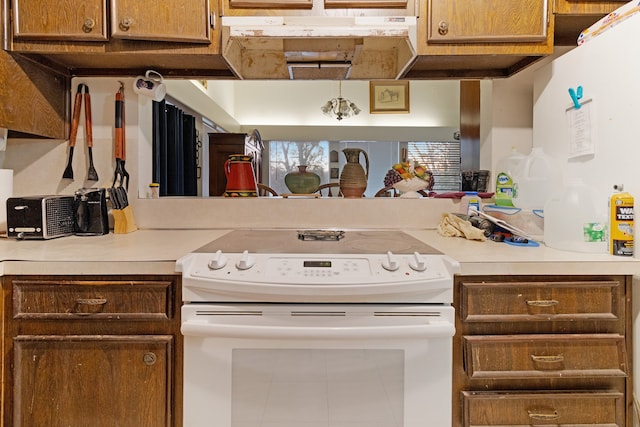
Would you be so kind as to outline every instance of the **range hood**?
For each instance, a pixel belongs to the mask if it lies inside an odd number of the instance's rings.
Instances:
[[[222,53],[225,60],[236,76],[241,79],[344,80],[398,79],[402,77],[416,58],[416,18],[411,16],[389,17],[332,17],[324,16],[246,17],[222,17]]]

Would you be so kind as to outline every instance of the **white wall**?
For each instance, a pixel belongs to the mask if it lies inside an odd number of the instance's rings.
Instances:
[[[450,140],[454,131],[459,130],[459,85],[457,81],[410,81],[410,107],[408,113],[381,114],[369,114],[369,81],[342,81],[342,95],[353,102],[362,110],[360,114],[340,121],[322,114],[320,107],[330,99],[339,96],[338,81],[223,81],[209,82],[206,91],[215,105],[215,110],[208,104],[194,108],[229,131],[259,129],[263,139],[287,138],[301,140],[403,140],[429,138],[437,140]],[[192,105],[196,91],[183,82],[168,81],[168,94],[187,105]],[[234,122],[221,119],[232,117]]]
[[[529,154],[533,145],[533,116],[534,94],[533,82],[536,73],[557,58],[569,51],[574,47],[560,47],[555,49],[554,54],[540,60],[513,76],[505,79],[485,80],[481,81],[481,138],[480,169],[488,169],[493,172],[496,168],[497,162],[508,155],[514,148],[522,154]],[[490,190],[495,191],[495,176],[492,176]]]

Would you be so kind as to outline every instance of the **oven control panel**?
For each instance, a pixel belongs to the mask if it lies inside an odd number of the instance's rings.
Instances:
[[[451,304],[453,297],[453,275],[460,272],[460,265],[450,257],[440,254],[323,254],[281,254],[253,253],[245,251],[244,253],[191,253],[177,261],[175,270],[182,273],[182,297],[185,302],[233,301],[238,302],[290,302],[401,303],[424,303]]]
[[[214,254],[198,253],[191,254],[179,262],[182,266],[183,276],[206,279],[231,281],[288,284],[332,284],[386,283],[448,279],[452,278],[451,263],[447,263],[442,255],[398,254],[394,253],[358,255],[261,254],[247,252],[226,254],[220,251]]]

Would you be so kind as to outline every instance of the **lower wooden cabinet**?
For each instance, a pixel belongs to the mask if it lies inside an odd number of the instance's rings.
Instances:
[[[453,383],[453,427],[505,426],[576,426],[629,427],[633,426],[632,407],[631,278],[627,276],[456,276],[454,291],[454,305],[456,309],[456,334],[454,338]]]
[[[171,410],[168,406],[172,396],[171,385],[173,349],[173,336],[138,335],[128,336],[98,336],[94,335],[66,336],[47,335],[43,336],[26,335],[13,338],[14,346],[13,426],[47,426],[52,427],[75,426],[109,427],[118,426],[171,426]]]
[[[554,426],[598,426],[603,427],[624,426],[624,394],[617,392],[585,392],[548,393],[505,393],[483,392],[463,392],[464,420],[463,424],[469,426],[492,426],[496,427],[511,426],[520,426],[524,427],[549,425]]]
[[[182,356],[182,339],[180,333],[180,298],[179,276],[13,276],[3,278],[5,340],[3,421],[5,426],[90,427],[173,427],[182,425],[181,400]]]

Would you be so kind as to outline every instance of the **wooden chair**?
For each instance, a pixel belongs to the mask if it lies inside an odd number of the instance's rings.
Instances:
[[[379,190],[375,193],[374,197],[399,197],[399,191],[397,190],[392,186],[388,186]]]
[[[257,184],[258,190],[258,196],[261,197],[275,197],[279,196],[277,192],[270,187],[266,185],[259,183]]]
[[[339,188],[340,185],[337,181],[332,183],[324,184],[320,185],[314,193],[320,194],[320,197],[342,197],[343,195]],[[322,192],[326,190],[325,194]],[[332,189],[338,189],[333,191]],[[336,193],[334,196],[334,192]]]
[[[374,197],[398,197],[400,196],[400,192],[392,186],[388,186],[379,190],[375,193]],[[418,193],[423,197],[428,197],[429,195],[427,190],[418,190],[417,193]]]

